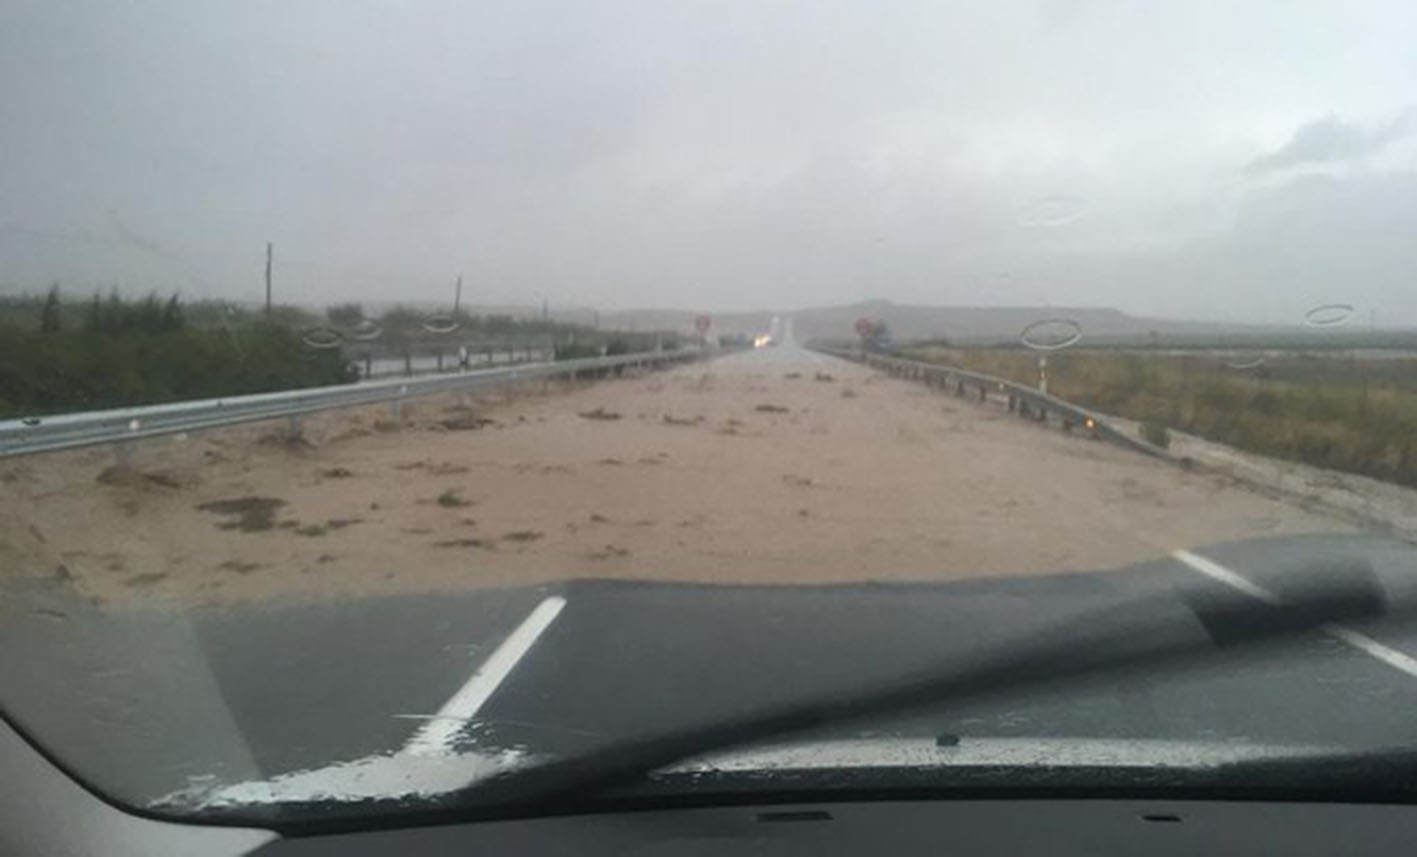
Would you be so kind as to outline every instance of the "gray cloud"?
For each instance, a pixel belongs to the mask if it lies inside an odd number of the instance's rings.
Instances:
[[[1357,160],[1372,155],[1412,133],[1417,124],[1417,111],[1408,110],[1389,122],[1370,128],[1347,122],[1334,115],[1326,116],[1300,126],[1288,142],[1276,150],[1252,161],[1246,168],[1250,173],[1262,173],[1308,165]]]
[[[1417,164],[1384,163],[1392,181],[1357,184],[1341,199],[1299,194],[1268,210],[1272,182],[1235,181],[1235,169],[1276,133],[1320,114],[1399,116],[1417,70],[1406,36],[1417,23],[1417,7],[1406,0],[1376,0],[1361,17],[1318,0],[1238,8],[1223,2],[1152,6],[1092,0],[1005,0],[984,4],[927,0],[731,0],[646,3],[635,0],[408,0],[396,9],[375,0],[250,0],[240,3],[11,0],[0,16],[0,289],[42,289],[53,281],[258,299],[266,241],[275,242],[277,296],[306,303],[444,298],[461,272],[465,300],[590,305],[747,309],[887,298],[902,302],[1112,304],[1137,312],[1219,312],[1218,303],[1180,300],[1191,274],[1260,291],[1274,300],[1237,301],[1234,312],[1266,312],[1294,288],[1285,243],[1303,223],[1324,222],[1312,205],[1381,212],[1404,197]],[[1324,236],[1324,276],[1346,284],[1371,275],[1372,261],[1417,266],[1393,230],[1355,233],[1338,220]],[[1260,161],[1293,164],[1364,149],[1393,161],[1396,124],[1367,130],[1332,119]],[[1366,62],[1350,61],[1358,39]]]

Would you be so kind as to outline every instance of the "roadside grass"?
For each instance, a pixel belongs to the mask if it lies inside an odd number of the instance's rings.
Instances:
[[[1276,357],[1257,369],[1234,370],[1213,356],[1156,354],[1077,350],[1049,355],[1049,392],[1080,405],[1146,423],[1157,436],[1169,427],[1248,451],[1325,468],[1361,474],[1417,488],[1417,359],[1355,360],[1343,355]],[[923,346],[902,351],[909,358],[957,366],[1028,384],[1037,384],[1036,357],[1023,349]]]

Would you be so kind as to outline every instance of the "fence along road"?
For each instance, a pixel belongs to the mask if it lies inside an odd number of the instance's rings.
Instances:
[[[393,377],[407,377],[435,372],[458,371],[462,357],[462,347],[466,348],[467,365],[462,370],[491,368],[529,362],[546,362],[554,359],[554,346],[548,343],[496,342],[492,343],[468,343],[450,347],[440,347],[404,352],[392,348],[376,349],[351,348],[346,354],[347,361],[359,367],[362,380]]]
[[[117,409],[0,421],[0,458],[119,442],[286,417],[297,431],[299,415],[334,409],[389,402],[397,415],[404,399],[443,393],[468,391],[512,382],[559,378],[573,379],[582,375],[634,368],[658,368],[715,356],[714,349],[648,352],[556,362],[545,362],[427,377],[383,379],[359,383]]]

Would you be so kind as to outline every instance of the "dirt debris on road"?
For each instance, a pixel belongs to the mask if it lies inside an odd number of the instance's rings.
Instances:
[[[622,416],[620,413],[608,411],[603,407],[596,407],[595,409],[578,413],[581,418],[590,420],[611,421],[621,420]]]
[[[131,468],[164,477],[94,480],[113,465],[113,451],[101,448],[38,456],[0,467],[0,560],[7,575],[53,577],[56,566],[66,569],[66,584],[113,603],[163,597],[197,604],[256,599],[328,598],[367,593],[532,583],[584,576],[688,581],[773,583],[952,578],[1104,568],[1165,555],[1174,548],[1256,536],[1344,529],[1344,524],[1203,472],[1191,472],[1101,443],[1007,418],[998,407],[965,401],[847,363],[805,355],[801,365],[763,363],[752,353],[656,374],[511,390],[458,405],[453,395],[420,402],[385,432],[362,429],[386,420],[387,407],[310,415],[301,445],[262,443],[270,427],[242,427],[133,444]],[[480,538],[467,537],[466,508],[476,504]],[[448,430],[449,412],[461,413],[471,430]],[[791,414],[787,419],[751,419],[750,413]],[[651,419],[621,419],[622,414],[661,415]]]

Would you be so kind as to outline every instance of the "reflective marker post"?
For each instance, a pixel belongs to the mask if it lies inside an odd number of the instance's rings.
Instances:
[[[1037,353],[1038,385],[1039,392],[1048,393],[1047,360],[1047,353],[1064,349],[1076,344],[1082,337],[1081,327],[1075,320],[1062,318],[1048,318],[1031,323],[1020,332],[1019,339],[1021,344]],[[1047,331],[1050,326],[1060,329],[1058,337],[1036,338],[1040,331]]]

